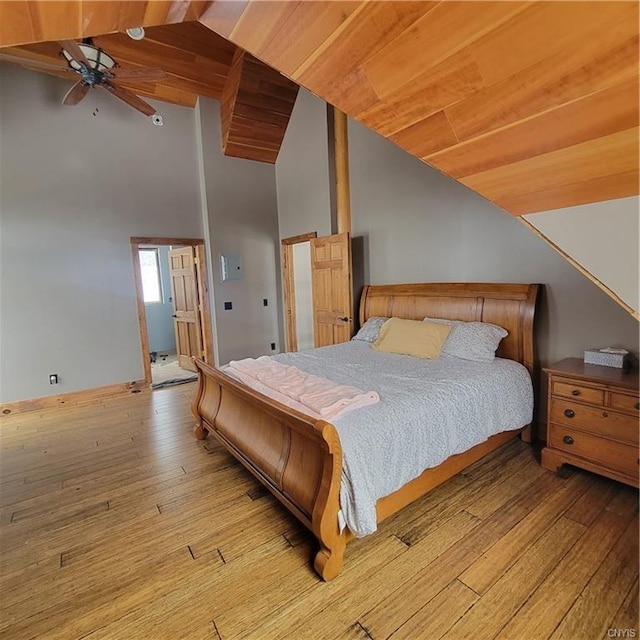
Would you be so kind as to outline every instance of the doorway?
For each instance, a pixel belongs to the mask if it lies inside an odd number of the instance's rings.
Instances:
[[[199,358],[210,364],[214,362],[212,328],[204,246],[204,241],[200,239],[133,237],[131,241],[145,383],[155,389],[195,380],[195,368],[192,359]]]
[[[351,256],[349,233],[344,233],[318,238],[316,232],[281,239],[286,325],[286,351],[295,351],[345,342],[350,339],[353,331]]]
[[[286,345],[287,351],[297,351],[314,347],[314,335],[310,241],[318,236],[316,232],[310,233],[282,239],[282,260],[284,283],[284,296],[286,320]]]

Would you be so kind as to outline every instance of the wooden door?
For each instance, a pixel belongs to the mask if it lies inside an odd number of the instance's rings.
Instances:
[[[316,347],[345,342],[351,339],[353,329],[352,306],[352,286],[350,238],[348,232],[335,235],[311,239],[311,259],[313,302],[315,345]]]
[[[192,357],[203,358],[203,342],[198,300],[198,291],[195,256],[195,248],[191,246],[169,250],[169,259],[174,323],[178,363],[181,368],[196,371],[191,359]]]

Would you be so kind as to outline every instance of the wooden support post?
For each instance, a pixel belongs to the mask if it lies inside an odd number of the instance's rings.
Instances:
[[[350,188],[349,179],[349,161],[348,144],[347,115],[333,106],[334,122],[334,143],[335,165],[336,193],[337,227],[337,233],[351,232]]]

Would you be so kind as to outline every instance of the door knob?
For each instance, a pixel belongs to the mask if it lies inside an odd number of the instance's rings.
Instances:
[[[344,322],[348,322],[349,321],[349,317],[345,316],[346,317],[341,317],[337,319]]]
[[[177,318],[178,316],[175,314],[172,315],[173,318]]]

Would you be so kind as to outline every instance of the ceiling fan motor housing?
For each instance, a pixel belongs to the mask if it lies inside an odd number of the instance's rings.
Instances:
[[[101,49],[92,44],[86,43],[78,44],[88,63],[88,65],[83,61],[76,60],[73,55],[63,48],[61,53],[66,60],[70,68],[81,76],[84,83],[90,86],[94,86],[102,83],[112,77],[108,71],[116,66],[115,60]]]

